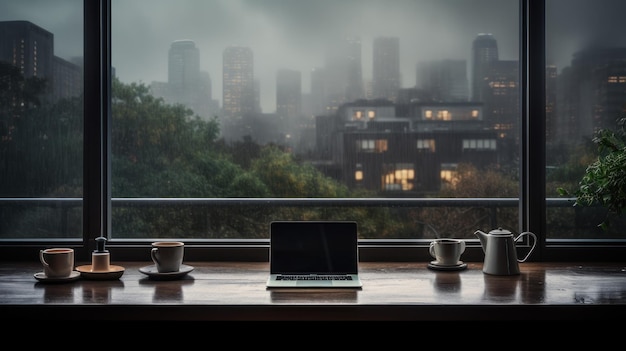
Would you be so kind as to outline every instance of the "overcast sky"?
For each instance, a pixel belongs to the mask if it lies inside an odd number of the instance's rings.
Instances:
[[[498,43],[500,60],[518,60],[518,0],[113,0],[112,62],[118,76],[123,82],[139,82],[149,84],[154,81],[167,82],[168,51],[172,41],[191,38],[199,49],[201,70],[208,72],[213,82],[213,97],[221,100],[222,51],[229,45],[249,46],[253,51],[255,76],[260,79],[263,111],[270,113],[275,111],[275,78],[277,69],[286,68],[302,71],[303,92],[309,92],[311,68],[323,66],[324,46],[330,37],[355,36],[361,37],[364,80],[371,79],[371,45],[374,37],[395,36],[400,37],[401,69],[404,87],[415,86],[415,69],[418,62],[433,59],[466,59],[469,67],[472,42],[478,33],[492,33]],[[546,40],[549,61],[556,63],[559,69],[570,64],[572,53],[588,43],[602,43],[610,37],[615,45],[626,46],[626,22],[622,17],[626,12],[626,0],[546,0],[548,16],[547,24],[548,36]],[[82,55],[82,0],[0,0],[0,20],[26,19],[53,33],[55,37],[55,54],[65,59]],[[576,15],[567,14],[575,9]]]

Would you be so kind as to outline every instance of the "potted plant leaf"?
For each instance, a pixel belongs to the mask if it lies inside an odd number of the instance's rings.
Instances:
[[[612,216],[618,216],[626,213],[626,117],[622,117],[617,120],[617,128],[613,130],[607,128],[599,130],[594,136],[593,141],[597,146],[599,154],[598,158],[586,167],[585,172],[576,189],[572,193],[563,188],[557,189],[561,196],[575,196],[574,206],[595,206],[600,205],[608,210],[606,217],[599,225],[603,230],[607,230]]]

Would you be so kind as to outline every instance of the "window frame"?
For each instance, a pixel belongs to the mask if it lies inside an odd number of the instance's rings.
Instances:
[[[520,0],[520,68],[521,134],[520,199],[438,199],[436,207],[452,202],[477,201],[492,202],[506,206],[519,206],[520,225],[519,232],[531,231],[539,237],[536,250],[527,261],[622,261],[626,255],[626,241],[590,240],[546,240],[546,211],[548,206],[571,206],[571,199],[545,197],[545,62],[545,0]],[[111,79],[111,0],[84,0],[84,79],[85,101],[84,112],[85,120],[83,216],[83,237],[79,239],[0,240],[0,260],[34,260],[39,249],[52,246],[67,246],[76,249],[76,261],[87,261],[95,247],[95,238],[101,235],[111,236],[111,203],[118,199],[111,199],[110,175]],[[186,261],[267,261],[269,257],[269,239],[186,239]],[[360,239],[359,244],[360,261],[429,261],[428,240],[398,240]],[[237,206],[269,201],[274,205],[317,206],[321,204],[355,206],[413,206],[421,204],[422,199],[385,199],[209,199],[224,205]],[[107,245],[116,261],[138,261],[149,260],[149,239],[130,240],[122,239],[110,239]],[[469,241],[464,258],[468,261],[482,261],[483,252],[478,239]]]

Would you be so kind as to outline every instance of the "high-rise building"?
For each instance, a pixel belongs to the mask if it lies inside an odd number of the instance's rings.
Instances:
[[[472,101],[479,102],[483,102],[483,92],[482,90],[485,86],[485,75],[491,62],[498,61],[499,57],[497,43],[496,39],[489,33],[481,33],[473,40],[472,51],[472,92],[471,90]]]
[[[556,65],[552,64],[548,64],[546,67],[546,115],[545,119],[546,141],[548,143],[555,141],[558,127],[557,124],[556,110],[557,106],[557,79],[558,71]]]
[[[168,82],[152,82],[150,87],[151,93],[155,96],[161,97],[168,103],[175,103],[182,104],[193,110],[195,114],[205,119],[213,117],[219,110],[219,101],[212,99],[212,94],[211,79],[209,73],[200,70],[200,51],[197,47],[194,41],[186,39],[172,41],[168,54]]]
[[[198,91],[200,76],[200,57],[199,50],[196,46],[194,41],[190,40],[176,40],[171,45],[169,50],[168,71],[168,80],[169,86],[173,94],[177,95],[181,98],[190,97],[194,92]]]
[[[519,138],[519,129],[520,111],[519,104],[520,98],[519,89],[519,65],[518,61],[510,60],[499,60],[490,63],[484,74],[484,78],[485,84],[482,90],[483,92],[482,101],[485,107],[485,119],[492,127],[500,132],[501,137],[513,140]]]
[[[45,80],[47,89],[44,99],[48,99],[54,101],[60,98],[78,96],[82,91],[81,68],[77,65],[58,57],[54,56],[54,34],[28,21],[1,21],[0,26],[0,62],[8,63],[19,69],[24,78],[36,77]]]
[[[379,37],[374,39],[373,46],[373,99],[387,99],[394,102],[397,101],[398,93],[401,86],[399,44],[399,37]]]
[[[225,49],[223,53],[223,97],[222,101],[224,113],[228,116],[233,117],[240,117],[257,111],[256,105],[253,63],[253,52],[249,47],[232,46]]]
[[[564,68],[558,76],[557,129],[554,136],[559,142],[570,143],[592,137],[597,130],[605,128],[615,128],[617,119],[622,116],[626,110],[626,48],[620,47],[613,48],[589,48],[578,51],[574,55],[570,67]]]
[[[0,23],[0,61],[8,62],[14,66],[20,68],[21,73],[25,78],[36,77],[47,79],[52,79],[52,60],[54,52],[53,34],[50,32],[28,21],[5,21]]]
[[[277,72],[276,81],[276,114],[280,117],[294,118],[299,116],[301,114],[302,104],[302,99],[301,72],[287,69],[282,69]]]
[[[324,87],[325,111],[332,113],[342,104],[364,98],[362,72],[362,61],[361,52],[362,48],[360,38],[356,37],[345,37],[332,42],[328,46],[326,53],[324,71]]]
[[[325,72],[324,68],[318,67],[312,69],[310,73],[310,80],[311,102],[311,115],[315,116],[325,114],[326,110],[325,87]]]
[[[422,62],[418,65],[417,70],[416,87],[421,88],[429,92],[434,100],[445,102],[464,102],[469,100],[469,85],[467,75],[467,65],[465,60],[454,60],[448,59],[446,60],[438,60]]]

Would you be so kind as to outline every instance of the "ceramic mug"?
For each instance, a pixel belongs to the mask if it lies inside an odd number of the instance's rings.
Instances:
[[[430,243],[429,250],[430,255],[436,260],[435,264],[442,265],[455,265],[459,264],[461,255],[465,250],[466,245],[464,240],[448,238],[439,238],[441,239],[436,239]]]
[[[70,248],[50,248],[48,249],[40,250],[39,254],[39,258],[44,268],[44,273],[47,278],[66,278],[70,276],[74,268],[74,250]]]
[[[156,266],[158,273],[165,273],[178,272],[182,263],[184,254],[184,243],[177,241],[162,241],[158,242],[152,242],[151,257]]]

